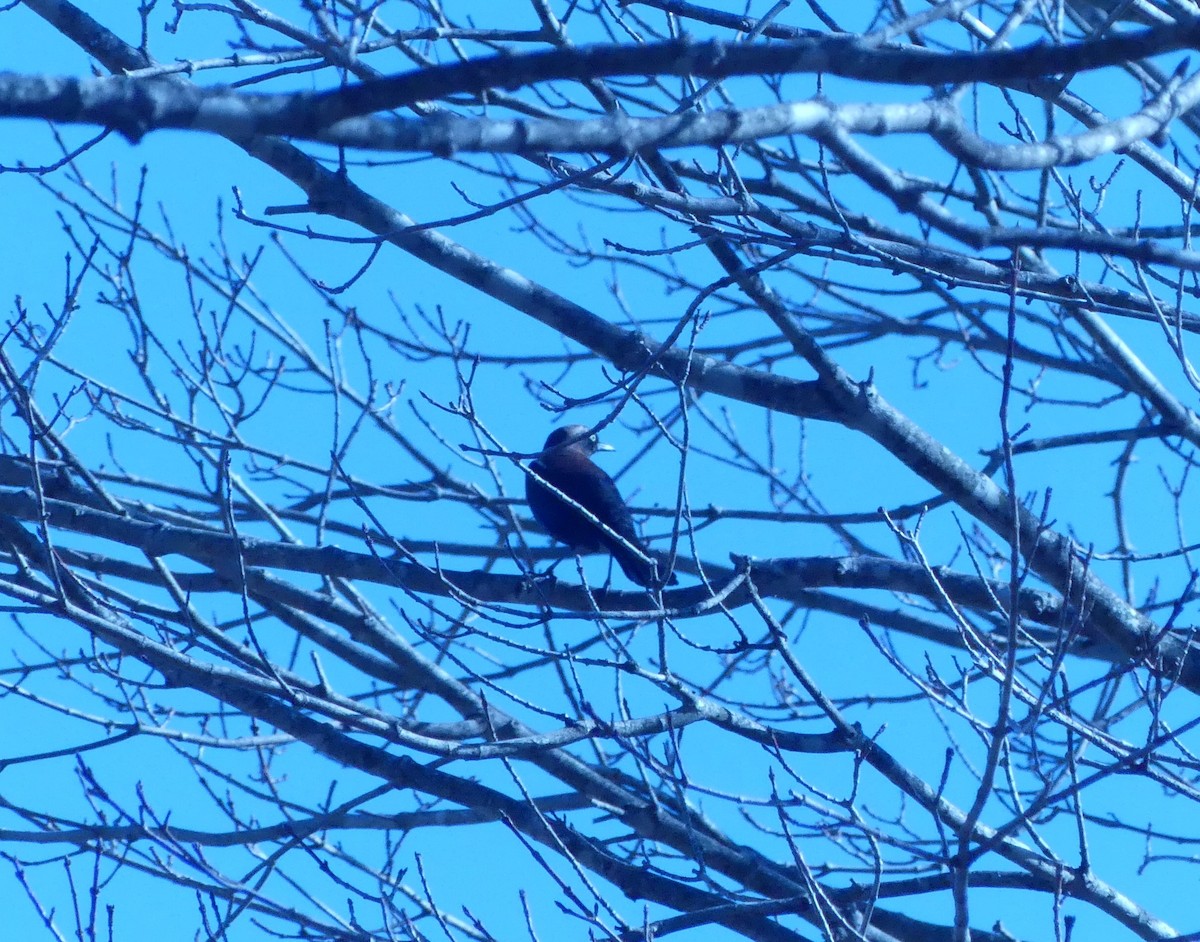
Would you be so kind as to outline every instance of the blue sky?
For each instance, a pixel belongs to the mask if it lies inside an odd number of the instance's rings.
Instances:
[[[223,141],[184,132],[161,132],[133,145],[113,134],[77,164],[93,186],[132,208],[146,167],[143,219],[156,231],[173,230],[194,256],[215,261],[218,236],[235,256],[263,251],[254,282],[315,351],[326,349],[325,320],[339,321],[262,229],[233,218],[235,188],[248,214],[262,220],[268,207],[299,202],[299,193]],[[418,855],[443,906],[467,905],[499,935],[522,932],[521,890],[537,901],[555,890],[503,827],[479,826],[410,833],[396,859],[415,886]],[[335,300],[389,324],[417,310],[470,324],[470,346],[494,354],[543,347],[551,337],[544,327],[397,251],[386,248],[353,287]],[[996,442],[999,386],[961,380],[969,364],[953,358],[923,364],[916,387],[910,349],[899,345],[838,350],[839,362],[860,378],[872,371],[881,392],[934,435],[979,465],[978,447]],[[679,317],[693,298],[671,293],[625,266],[574,266],[520,233],[518,219],[502,214],[452,229],[456,240],[619,322],[628,312],[646,321]],[[777,419],[780,466],[804,469],[832,512],[895,505],[927,497],[930,489],[873,445],[841,427]],[[11,224],[0,228],[0,296],[10,317],[18,296],[38,316],[62,300],[67,236],[45,192],[30,175],[0,174],[0,205]],[[375,364],[395,392],[398,421],[450,468],[490,490],[495,483],[456,448],[471,441],[467,424],[436,408],[459,396],[455,375],[443,362],[421,367],[398,359]],[[177,775],[167,742],[135,740],[88,757],[118,805],[133,807],[139,785],[153,808],[167,809],[178,827],[220,826],[194,779]],[[914,692],[852,623],[814,615],[794,639],[806,665],[831,696],[887,696]],[[422,223],[469,211],[455,187],[485,204],[507,195],[493,179],[469,169],[489,162],[466,157],[459,163],[405,160],[361,175],[369,190]],[[1082,450],[1066,462],[1055,453],[1021,460],[1018,484],[1031,492],[1053,487],[1052,516],[1103,550],[1115,541],[1112,521],[1095,512],[1097,496],[1112,488],[1115,446]],[[133,342],[123,319],[99,298],[104,286],[92,278],[57,352],[122,389],[134,378],[126,355]],[[508,449],[534,451],[553,420],[532,398],[528,384],[546,371],[488,366],[474,391],[481,419]],[[191,937],[195,900],[123,869],[105,889],[105,901],[117,905],[118,939]],[[971,741],[965,726],[914,702],[856,716],[925,779],[938,781],[946,736]],[[762,557],[841,554],[839,542],[821,527],[725,522],[700,533],[702,550],[719,563],[734,551]],[[263,446],[325,462],[334,441],[334,403],[326,396],[300,396],[265,411],[251,426]],[[19,72],[86,75],[87,59],[22,8],[0,13],[0,63]],[[1101,876],[1184,929],[1190,928],[1188,900],[1169,879],[1133,877],[1142,838],[1095,831],[1093,851]],[[188,314],[189,286],[175,267],[139,249],[137,283],[155,327],[181,356],[197,334]],[[764,798],[767,757],[760,753],[726,756],[708,732],[695,728],[684,735],[689,773],[714,792]],[[89,816],[71,757],[0,772],[0,794]],[[459,506],[373,501],[372,507],[398,534],[416,539],[475,539],[478,521]],[[1146,550],[1174,545],[1173,514],[1152,460],[1132,468],[1133,542]],[[98,727],[52,715],[11,696],[4,701],[9,728],[21,732],[18,751],[59,748],[100,736]],[[334,803],[374,784],[291,748],[280,762],[290,794],[317,802],[337,779]],[[281,243],[321,282],[339,285],[369,259],[370,247],[284,236]],[[688,491],[696,506],[766,502],[723,464],[696,452],[688,465]],[[418,478],[418,472],[386,438],[364,434],[347,452],[346,469],[365,479],[393,483]],[[0,165],[49,163],[59,156],[47,128],[35,122],[7,122],[0,140]],[[644,460],[620,477],[622,488],[642,506],[670,506],[675,488],[674,456],[660,447],[656,475]],[[1049,897],[1015,913],[1005,895],[979,894],[979,927],[999,919],[1021,937],[1047,937]],[[958,528],[971,522],[944,512],[929,519],[921,532],[934,561],[969,571]],[[1184,388],[1155,327],[1121,322],[1121,335],[1179,391]],[[808,781],[835,798],[847,794],[850,759],[839,756],[796,759]],[[626,696],[636,711],[653,712],[671,705],[649,684],[614,691],[610,675],[589,671],[605,704]],[[534,204],[540,218],[573,238],[575,217],[592,222],[597,216],[564,195]],[[600,232],[641,248],[659,247],[657,223],[630,213]],[[704,655],[687,645],[731,640],[720,624],[687,623],[675,654],[682,664],[702,664]],[[766,435],[748,406],[701,401],[761,448]],[[60,911],[59,927],[69,927],[70,897],[55,864],[37,872],[39,893]],[[83,421],[69,435],[80,452],[105,465],[108,428]],[[704,342],[766,331],[763,319],[741,312],[715,321]],[[50,650],[78,651],[87,641],[73,626],[38,622],[33,630]],[[582,937],[583,927],[547,903],[535,913],[543,938]],[[158,474],[178,456],[151,448],[121,455],[130,473]],[[1028,417],[1033,438],[1060,433],[1077,411],[1044,407]],[[152,48],[160,60],[197,53],[195,26],[183,41],[154,31]],[[1093,414],[1089,428],[1119,427],[1136,421],[1135,404],[1118,402]],[[637,450],[639,440],[618,425],[605,434],[621,450],[604,459],[615,474]],[[1144,784],[1134,794],[1148,822],[1172,818],[1180,799],[1150,799]],[[583,397],[605,386],[598,367],[572,372],[562,392]],[[9,907],[14,938],[38,938],[39,921],[28,905]],[[136,15],[93,3],[93,12],[128,38],[136,37]],[[386,847],[378,834],[347,834],[344,843],[383,865]],[[911,314],[898,278],[879,272],[879,301]],[[340,343],[342,369],[363,384],[367,372],[348,335]],[[716,794],[700,802],[723,825],[737,822],[737,804]],[[283,222],[335,234],[356,234],[336,220],[300,215]],[[875,780],[867,804],[881,816],[898,813],[892,792]],[[947,782],[947,796],[968,804],[975,784],[960,768]],[[909,140],[888,140],[896,161],[918,165],[926,153]],[[928,664],[952,677],[962,654],[933,647]],[[1063,817],[1044,826],[1059,848],[1070,848],[1073,822]],[[504,642],[479,642],[478,663],[517,656]],[[1067,174],[1080,188],[1118,162],[1115,158]],[[1120,809],[1124,782],[1118,776],[1093,792]],[[922,664],[925,644],[905,637],[896,643],[909,664]],[[1046,396],[1091,397],[1099,386],[1047,387]],[[683,255],[703,280],[719,273],[693,249]],[[894,541],[878,526],[862,534],[883,552],[894,552]],[[510,495],[522,492],[520,471],[505,463],[500,473]],[[629,643],[649,655],[658,639],[645,627]],[[1072,667],[1076,687],[1104,671],[1097,664]],[[390,615],[405,604],[374,588],[370,596]],[[67,380],[47,374],[40,394],[67,393]],[[71,174],[61,169],[46,184],[77,194]],[[930,898],[928,918],[947,919],[946,897]],[[991,690],[973,690],[977,713],[989,716]],[[782,280],[777,287],[804,301],[807,286]],[[72,127],[62,135],[71,147],[94,132]],[[220,54],[224,33],[215,22],[209,55]],[[605,562],[588,560],[589,578],[603,581]],[[572,412],[571,421],[596,421],[602,409]],[[251,777],[255,760],[246,756],[232,766]],[[862,600],[890,606],[890,595],[862,593]],[[406,807],[399,797],[375,803],[376,810]],[[286,502],[288,489],[263,486],[270,497]],[[355,680],[328,664],[335,685]],[[796,25],[809,25],[798,7],[786,14]],[[777,765],[783,788],[801,788]],[[539,695],[533,680],[512,694]],[[220,303],[201,289],[205,309]],[[1175,208],[1154,206],[1169,221]],[[1180,572],[1163,567],[1168,584]],[[766,826],[771,815],[750,809]],[[14,633],[13,647],[31,651]]]

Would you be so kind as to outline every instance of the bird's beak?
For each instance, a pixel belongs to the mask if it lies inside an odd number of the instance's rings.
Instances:
[[[616,452],[616,447],[608,443],[598,442],[595,446],[595,450],[597,451]]]

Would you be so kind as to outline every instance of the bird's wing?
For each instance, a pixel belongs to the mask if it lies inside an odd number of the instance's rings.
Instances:
[[[527,494],[534,513],[555,538],[576,548],[607,549],[631,581],[646,587],[656,584],[658,578],[653,558],[638,534],[631,514],[615,483],[601,468],[589,461],[559,460],[548,466],[542,462],[535,462],[531,467],[545,482],[580,506],[582,511],[565,503],[532,477],[527,480]],[[672,584],[677,581],[672,574],[667,583]],[[605,525],[600,526],[583,513]]]
[[[564,493],[622,538],[639,547],[641,542],[631,514],[614,481],[601,469],[593,465],[587,469],[558,469],[553,482]],[[603,534],[602,539],[607,545],[618,541],[607,534]]]

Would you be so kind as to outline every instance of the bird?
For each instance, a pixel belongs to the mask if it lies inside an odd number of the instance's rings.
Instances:
[[[550,433],[538,458],[531,462],[526,478],[526,496],[533,516],[555,540],[567,545],[578,555],[605,551],[611,554],[629,580],[643,587],[653,588],[678,582],[673,573],[666,577],[659,576],[656,562],[637,532],[631,513],[611,477],[590,459],[598,451],[612,451],[614,447],[603,443],[584,425],[568,425],[556,429]]]

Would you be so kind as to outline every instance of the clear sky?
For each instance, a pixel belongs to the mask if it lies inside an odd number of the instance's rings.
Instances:
[[[64,258],[73,239],[89,242],[79,217],[56,215],[52,188],[92,205],[75,173],[130,212],[140,202],[145,223],[212,261],[219,239],[232,257],[261,255],[254,284],[315,352],[327,349],[326,323],[342,324],[324,297],[295,272],[288,255],[325,286],[356,280],[334,300],[395,329],[401,314],[470,325],[468,348],[497,358],[550,348],[547,328],[388,246],[372,260],[373,246],[282,235],[235,217],[235,204],[261,222],[269,208],[297,203],[299,192],[228,143],[204,134],[166,131],[132,144],[114,133],[74,164],[49,175],[0,173],[0,301],[10,319],[23,304],[42,319],[65,295]],[[444,907],[468,906],[499,938],[523,936],[522,890],[534,901],[550,899],[557,887],[500,825],[412,833],[393,862],[419,887],[418,864]],[[168,741],[137,739],[87,756],[113,803],[83,793],[74,756],[0,770],[0,793],[8,802],[53,807],[88,820],[98,808],[136,807],[138,795],[179,827],[219,827],[198,781],[174,774]],[[577,265],[524,231],[531,221],[503,212],[449,230],[460,243],[617,322],[636,319],[660,339],[694,297],[670,292],[629,266]],[[835,350],[840,363],[859,378],[871,373],[883,395],[978,467],[980,444],[997,442],[998,384],[960,381],[968,366],[956,352],[915,362],[910,348],[899,343]],[[930,487],[849,430],[779,418],[774,427],[778,464],[804,473],[833,513],[929,499]],[[457,447],[472,442],[469,424],[441,409],[461,395],[456,375],[443,363],[396,359],[371,363],[395,395],[397,422],[443,464],[488,491],[520,496],[524,480],[516,464],[500,463],[500,485]],[[486,159],[403,159],[369,172],[356,166],[372,192],[421,223],[445,220],[507,196]],[[805,664],[830,696],[911,697],[915,690],[852,623],[817,615],[794,638]],[[1031,493],[1053,488],[1052,518],[1103,550],[1117,542],[1112,521],[1095,512],[1097,496],[1113,486],[1114,447],[1023,460],[1019,482]],[[770,822],[753,804],[768,796],[767,768],[781,775],[783,789],[802,789],[763,752],[728,756],[711,732],[697,728],[685,736],[687,772],[710,797],[698,801],[723,826],[736,826],[740,811]],[[480,420],[507,449],[534,452],[555,420],[536,402],[537,382],[555,377],[537,364],[483,364],[474,394]],[[131,334],[95,278],[89,279],[57,354],[115,387],[132,389]],[[354,415],[346,404],[303,392],[268,408],[251,425],[261,447],[324,464]],[[947,741],[974,741],[968,725],[913,699],[855,716],[927,781],[938,782]],[[196,904],[190,893],[143,880],[131,868],[117,870],[103,898],[118,909],[116,939],[193,937]],[[699,533],[703,551],[720,564],[733,552],[761,557],[839,555],[846,547],[825,528],[726,521]],[[1100,875],[1185,930],[1194,927],[1190,901],[1171,880],[1135,876],[1143,838],[1095,829],[1092,850]],[[23,73],[86,75],[89,59],[20,6],[0,12],[0,67]],[[138,290],[167,350],[186,361],[192,330],[189,285],[176,266],[141,249],[137,263]],[[639,452],[639,438],[618,422],[605,434],[619,450],[602,460],[639,507],[671,507],[678,463],[665,446],[621,473]],[[57,715],[11,694],[4,699],[6,754],[65,749],[103,734],[94,724]],[[477,520],[460,506],[374,501],[370,507],[394,532],[417,540],[478,541]],[[1129,499],[1135,544],[1151,549],[1174,544],[1174,511],[1152,460],[1132,469]],[[374,786],[365,776],[334,769],[294,745],[279,763],[289,795],[318,803],[337,781],[332,804]],[[689,460],[686,483],[694,506],[771,506],[714,454],[699,447]],[[423,474],[384,436],[363,432],[343,458],[349,474],[380,483],[417,481]],[[151,49],[158,60],[225,52],[225,23],[213,16],[208,43],[198,13],[180,38],[161,30],[171,11],[163,6],[152,16]],[[6,120],[0,125],[0,166],[50,164],[60,148],[44,123]],[[980,928],[997,921],[1022,938],[1047,938],[1049,897],[1020,912],[1006,907],[1012,897],[980,893]],[[801,757],[810,802],[831,805],[849,792],[849,757]],[[561,195],[535,203],[536,222],[571,240],[602,199]],[[969,573],[958,516],[943,513],[930,518],[922,534],[933,562]],[[1090,792],[1099,814],[1116,807],[1138,821],[1170,820],[1180,802],[1136,790],[1138,813],[1124,806],[1120,776]],[[48,863],[29,876],[69,937],[73,902],[53,845],[47,846]],[[1122,337],[1179,390],[1186,388],[1156,326],[1121,323]],[[12,938],[39,939],[39,916],[14,894],[14,871],[0,868],[0,889]],[[754,408],[702,400],[701,405],[765,454],[766,432]],[[904,661],[955,677],[962,653],[902,637],[896,646]],[[677,663],[703,674],[704,644],[731,640],[716,618],[675,641]],[[657,220],[630,213],[603,233],[649,252],[662,244]],[[159,477],[175,461],[182,477],[195,473],[169,448],[121,454],[125,471]],[[110,468],[108,427],[83,421],[69,432],[78,452]],[[72,625],[29,622],[48,652],[80,652],[88,640]],[[726,342],[763,331],[762,319],[722,311],[704,342]],[[878,303],[898,315],[912,314],[925,299],[907,297],[892,272],[877,270]],[[580,924],[547,903],[534,906],[542,939],[584,937]],[[132,42],[139,32],[135,5],[90,4],[91,12]],[[1071,431],[1076,410],[1045,407],[1029,418],[1031,438]],[[635,714],[672,706],[651,686],[597,694],[607,707],[626,696]],[[606,383],[599,363],[572,372],[559,388],[567,395],[589,396]],[[892,790],[867,775],[860,801],[882,817],[900,813]],[[297,215],[270,218],[340,236],[362,234],[331,218]],[[365,388],[369,373],[348,335],[342,341],[340,367]],[[1137,403],[1115,402],[1091,429],[1136,424]],[[1067,401],[1095,396],[1100,383],[1063,386],[1052,376],[1042,394]],[[345,846],[385,865],[379,834],[346,834]],[[959,767],[946,783],[946,795],[969,805],[975,781]],[[1043,825],[1058,847],[1069,848],[1074,821],[1064,815]],[[39,392],[49,402],[72,391],[67,376],[48,374]],[[475,664],[518,657],[516,650],[483,640]],[[368,594],[392,618],[409,603],[374,587]],[[1120,161],[1115,157],[1069,175],[1081,188]],[[897,553],[894,541],[879,526],[860,534],[882,552]],[[920,160],[914,141],[890,138],[890,158]],[[659,639],[645,627],[628,642],[637,652],[653,652]],[[988,717],[994,692],[982,686],[972,694],[976,714]],[[94,128],[66,128],[61,140],[72,148],[95,134]],[[786,281],[774,287],[801,302],[820,293]],[[1104,673],[1107,664],[1074,667],[1077,687]],[[939,894],[921,916],[946,921],[946,896]],[[13,631],[9,649],[34,659],[33,643]],[[793,25],[816,26],[799,3],[784,16]],[[83,687],[66,696],[73,707],[97,708]],[[286,504],[289,489],[278,482],[263,487],[266,496]],[[223,767],[253,777],[252,754]],[[717,278],[716,264],[696,261],[696,280]],[[573,410],[570,421],[597,421],[605,409]],[[327,664],[333,683],[353,686],[354,675]],[[406,806],[406,795],[373,804],[380,813]],[[588,560],[589,578],[603,582],[606,560]],[[777,849],[776,843],[745,829],[740,840]],[[863,601],[891,607],[891,595],[861,593]],[[1160,570],[1165,585],[1181,579],[1181,565]],[[170,704],[184,713],[195,704],[175,691]],[[1167,715],[1175,723],[1190,719],[1190,703]],[[77,859],[71,874],[84,887],[89,877]],[[480,777],[500,787],[497,770],[480,768]],[[658,535],[668,526],[657,516],[644,529]],[[511,693],[539,696],[534,680]],[[217,83],[231,76],[215,71],[198,80]],[[347,520],[360,527],[366,517],[346,508]],[[452,568],[471,569],[472,560],[453,557]],[[1113,927],[1096,921],[1081,938]],[[344,912],[338,892],[330,891],[329,905]],[[1133,185],[1111,196],[1133,200]],[[871,200],[885,222],[890,208]],[[200,288],[206,310],[218,304]],[[0,827],[21,826],[10,813]],[[547,784],[529,772],[531,789]],[[558,574],[574,577],[569,560]]]

